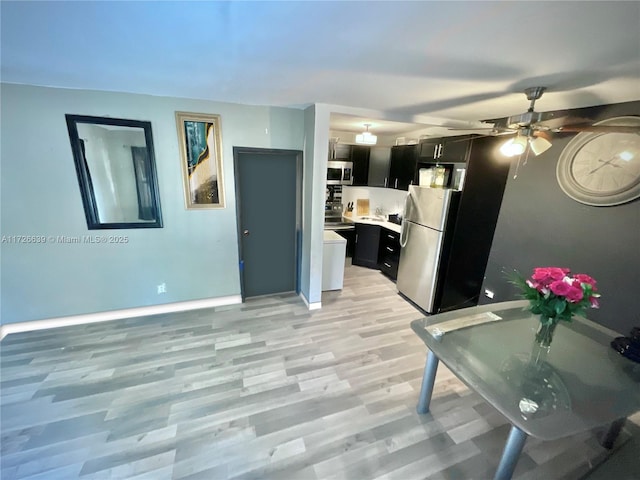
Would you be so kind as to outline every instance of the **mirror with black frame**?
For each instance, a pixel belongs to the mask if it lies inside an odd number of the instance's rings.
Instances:
[[[151,122],[67,114],[66,120],[88,226],[89,229],[162,228],[162,221],[151,128]]]

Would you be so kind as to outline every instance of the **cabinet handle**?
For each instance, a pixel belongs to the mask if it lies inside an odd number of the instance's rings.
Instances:
[[[387,187],[388,185],[388,179],[386,176],[384,179],[384,186]]]
[[[388,268],[389,268],[393,267],[389,264],[385,262],[384,261],[384,265]]]
[[[396,177],[395,182],[394,188],[396,188],[397,190],[398,186],[398,180]]]
[[[439,149],[438,158],[440,158],[442,156],[443,144],[441,144],[439,145]]]
[[[356,244],[358,240],[358,234],[356,234],[355,239]]]
[[[434,146],[434,151],[433,155],[434,159],[437,158],[438,147],[439,145],[437,144],[435,145]]]
[[[387,237],[390,239],[395,240],[395,237],[392,235],[388,234]]]
[[[386,249],[390,252],[394,252],[394,249],[390,247],[387,246]]]

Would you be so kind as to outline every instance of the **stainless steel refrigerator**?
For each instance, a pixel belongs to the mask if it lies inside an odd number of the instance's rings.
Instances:
[[[450,240],[455,222],[455,216],[461,192],[449,189],[431,188],[411,185],[406,200],[400,239],[401,249],[397,281],[397,287],[400,293],[428,313],[436,313],[440,311],[439,300],[442,294],[445,266],[448,259]]]

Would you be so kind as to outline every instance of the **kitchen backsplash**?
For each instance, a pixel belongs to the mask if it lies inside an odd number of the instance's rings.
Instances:
[[[370,209],[370,215],[375,215],[377,207],[382,209],[382,214],[386,216],[390,214],[402,214],[404,207],[405,199],[408,192],[406,191],[386,188],[370,187],[357,187],[343,186],[342,202],[345,208],[350,201],[356,204],[358,199],[369,199]]]

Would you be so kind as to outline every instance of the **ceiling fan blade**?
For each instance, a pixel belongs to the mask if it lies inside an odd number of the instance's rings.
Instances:
[[[581,125],[588,126],[592,124],[594,120],[590,119],[581,117],[573,117],[566,115],[557,117],[544,119],[535,123],[535,127],[544,127],[545,129],[552,130],[566,126],[576,126]]]
[[[566,125],[551,130],[562,133],[567,132],[583,132],[606,133],[633,133],[640,134],[640,126],[631,126],[595,125],[587,125],[583,126],[577,125]]]
[[[447,127],[447,130],[456,131],[487,131],[494,130],[494,127],[476,128],[453,127]]]
[[[545,130],[534,130],[533,135],[535,137],[540,137],[550,142],[552,141],[552,135],[549,131]]]
[[[489,127],[485,128],[469,128],[465,129],[461,128],[448,128],[448,130],[454,131],[459,130],[463,130],[467,132],[476,132],[482,136],[498,136],[516,134],[518,130],[502,127]]]

